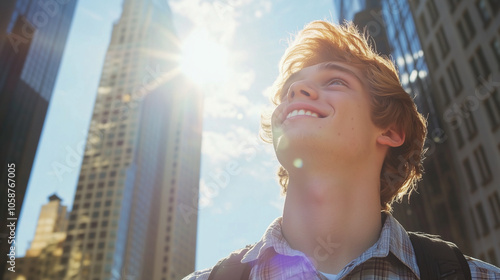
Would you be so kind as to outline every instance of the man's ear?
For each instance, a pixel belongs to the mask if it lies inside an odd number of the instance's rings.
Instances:
[[[405,134],[403,130],[401,129],[397,129],[395,125],[393,125],[388,129],[382,132],[377,138],[377,143],[383,145],[385,145],[391,147],[398,147],[402,145],[405,141]]]

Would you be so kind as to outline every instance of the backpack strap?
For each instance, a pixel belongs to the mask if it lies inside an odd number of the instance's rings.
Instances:
[[[252,247],[252,245],[247,245],[246,248],[233,252],[229,256],[225,258],[220,260],[213,268],[209,276],[208,280],[236,280],[238,279],[245,280],[249,279],[250,272],[254,262],[240,263],[243,257]]]
[[[471,280],[471,272],[467,261],[464,256],[455,244],[448,242],[442,240],[436,236],[423,233],[408,232],[411,241],[414,249],[417,262],[420,272],[420,279],[433,280],[444,279]]]

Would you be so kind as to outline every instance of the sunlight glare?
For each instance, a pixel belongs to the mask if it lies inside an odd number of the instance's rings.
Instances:
[[[208,32],[201,30],[197,30],[192,32],[184,41],[182,45],[182,56],[180,66],[182,72],[195,82],[201,84],[208,84],[226,81],[229,73],[228,59],[229,53],[227,49],[209,36]]]

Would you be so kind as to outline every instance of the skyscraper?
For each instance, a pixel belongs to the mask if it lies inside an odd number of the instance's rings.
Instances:
[[[443,128],[441,119],[435,109],[434,90],[425,57],[417,33],[408,2],[397,0],[362,0],[357,2],[355,6],[362,10],[353,11],[349,1],[336,2],[339,14],[352,16],[355,23],[361,28],[365,27],[372,37],[378,50],[391,58],[397,66],[402,86],[414,99],[420,112],[427,118],[428,128],[428,134],[425,145],[428,148],[424,162],[425,173],[418,187],[418,194],[412,195],[410,205],[403,203],[394,205],[394,214],[407,230],[423,231],[441,235],[445,239],[450,240],[458,244],[464,252],[471,254],[469,236],[462,230],[465,223],[461,197],[457,195],[460,184],[454,175],[456,171],[452,165],[451,149],[446,141],[446,134]]]
[[[62,254],[62,243],[66,236],[66,228],[68,220],[68,216],[67,207],[61,204],[61,200],[56,194],[49,196],[49,202],[42,206],[38,220],[35,235],[24,257],[16,259],[16,263],[15,272],[6,270],[4,274],[4,279],[31,279],[50,280],[57,276],[60,258]]]
[[[201,140],[201,98],[180,76],[176,62],[179,55],[178,44],[172,22],[171,12],[166,2],[151,0],[125,0],[121,17],[114,26],[99,86],[73,206],[71,213],[61,264],[65,269],[60,273],[61,279],[177,279],[194,270]],[[181,211],[186,207],[194,210],[187,216]]]
[[[77,0],[60,1],[8,0],[0,3],[0,148],[0,164],[4,168],[13,163],[15,167],[15,217],[19,217],[34,158],[63,53]],[[1,227],[0,232],[0,272],[4,270],[8,245],[6,241],[6,227]],[[8,212],[6,199],[0,199],[0,220],[6,221]],[[7,194],[7,171],[1,171],[0,176],[2,194]]]
[[[398,67],[401,81],[406,90],[415,97],[415,101],[423,113],[428,116],[429,132],[427,144],[429,148],[425,162],[426,173],[419,187],[420,195],[415,196],[410,207],[397,207],[395,214],[408,229],[426,231],[438,234],[459,244],[466,253],[498,265],[500,246],[499,238],[500,222],[500,179],[493,170],[500,165],[500,136],[497,129],[500,123],[500,98],[497,90],[500,75],[490,69],[500,69],[500,38],[498,31],[500,26],[499,5],[496,1],[472,1],[450,0],[445,2],[389,0],[369,1],[334,1],[340,16],[351,16],[360,9],[367,9],[377,1],[381,12],[371,11],[373,18],[366,26],[372,32],[384,28],[391,43],[391,55]],[[489,42],[487,47],[480,47],[485,42]]]
[[[436,109],[443,122],[448,138],[447,144],[452,150],[453,167],[457,170],[455,175],[461,186],[456,193],[463,198],[464,216],[468,226],[461,229],[469,234],[474,256],[500,266],[500,172],[500,109],[500,94],[498,88],[500,84],[500,13],[500,2],[491,0],[464,1],[460,0],[449,0],[440,2],[428,1],[410,1],[410,5],[432,79],[435,90]]]

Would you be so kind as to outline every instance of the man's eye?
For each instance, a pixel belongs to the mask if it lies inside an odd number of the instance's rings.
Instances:
[[[327,86],[334,85],[339,85],[346,86],[347,84],[346,82],[341,79],[337,78],[335,78],[331,80],[326,84]]]

